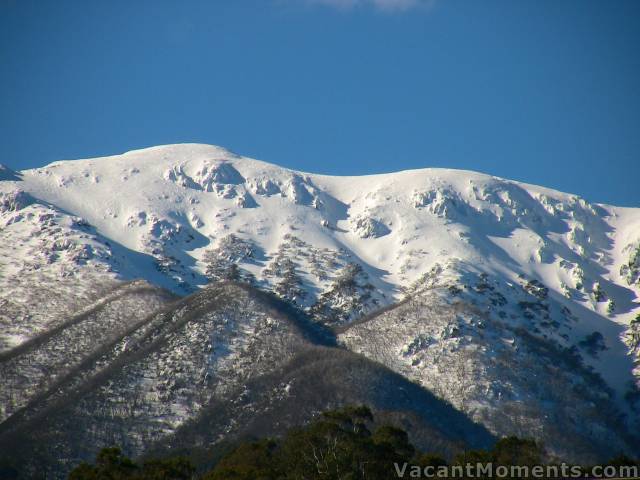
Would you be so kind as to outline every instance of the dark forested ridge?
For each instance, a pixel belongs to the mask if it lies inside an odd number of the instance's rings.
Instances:
[[[383,366],[336,345],[333,333],[276,297],[243,284],[219,283],[188,297],[169,303],[102,345],[96,335],[90,356],[80,356],[76,367],[62,369],[52,387],[42,389],[0,425],[0,449],[5,462],[19,465],[21,479],[45,474],[49,478],[63,478],[77,462],[93,460],[101,448],[117,445],[132,459],[149,454],[170,456],[182,449],[202,454],[204,459],[210,445],[226,445],[246,438],[275,437],[314,418],[319,412],[352,404],[369,404],[381,421],[404,426],[415,445],[451,454],[465,448],[488,446],[494,439],[488,431],[423,388]],[[9,370],[21,365],[19,354],[12,364],[2,364],[16,379],[21,372]],[[86,317],[72,328],[94,328],[85,322],[99,322],[101,318]]]
[[[584,385],[599,385],[582,365],[559,371],[557,356],[554,388],[584,403],[593,398],[591,425],[597,421],[616,436],[611,442],[590,440],[597,433],[571,416],[561,420],[569,427],[560,433],[548,427],[532,429],[526,416],[505,410],[507,434],[498,434],[469,414],[472,396],[463,409],[445,400],[444,390],[475,393],[483,384],[469,384],[473,371],[461,363],[478,358],[473,367],[488,368],[496,358],[503,364],[500,378],[532,383],[503,368],[512,358],[491,347],[496,342],[481,325],[460,323],[463,314],[478,322],[473,305],[433,303],[430,297],[417,296],[392,308],[386,308],[346,328],[309,316],[293,301],[244,283],[221,281],[179,300],[157,289],[139,285],[120,293],[12,354],[0,359],[0,370],[7,382],[2,391],[4,421],[0,423],[0,461],[20,478],[65,478],[80,462],[88,462],[77,475],[93,475],[103,465],[125,469],[136,478],[166,478],[164,470],[192,475],[189,464],[182,460],[144,461],[187,456],[200,473],[213,468],[212,478],[250,478],[268,458],[268,478],[308,478],[309,463],[294,463],[304,456],[292,446],[296,441],[312,442],[326,433],[346,442],[348,453],[330,465],[335,475],[363,462],[370,466],[366,478],[387,478],[381,463],[394,458],[417,461],[413,452],[431,452],[451,462],[468,451],[483,451],[479,458],[486,458],[498,438],[543,433],[555,441],[578,432],[567,449],[578,458],[607,458],[619,452],[628,453],[635,437],[620,427],[617,417],[607,417],[606,400],[600,401],[597,390],[587,392]],[[424,368],[447,369],[448,382],[428,388],[402,369],[387,353],[408,339],[413,339],[403,357]],[[485,357],[471,355],[472,350],[444,350],[430,363],[418,355],[438,332],[445,338],[462,339],[466,330]],[[551,373],[549,362],[555,357],[532,341],[515,351],[526,354],[528,368]],[[254,455],[259,465],[235,465],[238,459]],[[540,366],[532,365],[529,350],[545,360]],[[550,448],[545,453],[547,459],[566,459]],[[299,473],[295,477],[282,477],[285,466]],[[518,443],[518,448],[529,451],[535,443]],[[368,409],[344,409],[350,405],[369,405]],[[117,445],[120,450],[102,450]]]
[[[394,425],[377,422],[371,410],[365,406],[349,406],[343,408],[324,412],[305,425],[294,427],[278,438],[260,438],[222,447],[208,455],[214,459],[210,465],[202,464],[202,456],[147,457],[134,462],[124,455],[119,447],[105,448],[99,452],[93,463],[84,462],[70,471],[69,480],[125,479],[136,480],[284,480],[288,479],[323,480],[361,479],[382,480],[415,476],[416,470],[439,473],[438,478],[443,478],[443,467],[483,463],[507,467],[544,465],[549,459],[542,445],[532,440],[509,437],[500,439],[487,449],[465,450],[447,458],[438,452],[423,452],[412,444],[406,431]],[[639,462],[626,457],[618,457],[607,463],[614,466],[639,466]],[[509,478],[528,478],[527,474]]]

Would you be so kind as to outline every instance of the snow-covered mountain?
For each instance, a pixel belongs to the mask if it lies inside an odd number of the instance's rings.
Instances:
[[[179,295],[193,292],[214,280],[238,280],[272,292],[307,312],[316,321],[340,330],[339,342],[345,347],[377,361],[429,389],[499,435],[517,430],[514,424],[498,419],[496,414],[508,401],[529,408],[517,410],[523,425],[542,415],[561,411],[542,389],[531,389],[536,380],[515,379],[533,370],[546,385],[553,379],[595,390],[631,430],[637,426],[640,408],[640,209],[589,203],[575,195],[468,171],[427,169],[358,177],[336,177],[298,172],[237,155],[217,146],[189,144],[155,147],[105,158],[56,162],[45,167],[19,172],[0,167],[0,349],[8,352],[62,323],[66,315],[99,301],[122,281],[141,279]],[[456,365],[457,380],[444,388],[448,364]],[[554,377],[549,369],[556,362],[571,370]],[[583,415],[593,397],[575,394],[587,402],[575,411]],[[615,428],[595,423],[615,437]],[[551,442],[561,443],[561,437],[549,436]]]

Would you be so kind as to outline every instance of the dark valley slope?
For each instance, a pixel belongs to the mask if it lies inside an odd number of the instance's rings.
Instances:
[[[227,283],[212,286],[188,297],[170,303],[117,335],[95,340],[94,348],[68,368],[59,368],[53,355],[51,368],[59,373],[54,381],[40,381],[41,388],[0,425],[0,447],[7,461],[18,465],[26,478],[44,473],[58,479],[81,460],[92,459],[101,447],[120,444],[128,455],[138,456],[150,451],[210,451],[214,446],[253,436],[275,435],[308,420],[323,410],[350,404],[369,404],[381,419],[396,422],[408,430],[417,446],[450,454],[463,448],[488,446],[493,438],[489,432],[423,388],[375,362],[336,346],[332,333],[271,295],[244,285]],[[2,369],[24,369],[26,356],[47,346],[47,342],[2,360]],[[70,321],[57,335],[80,324]],[[44,368],[48,357],[40,356],[40,368]]]

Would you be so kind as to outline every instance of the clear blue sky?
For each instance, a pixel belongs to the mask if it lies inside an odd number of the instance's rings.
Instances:
[[[578,193],[593,201],[640,207],[640,0],[222,0],[194,1],[0,0],[0,162],[19,170],[59,160],[114,154],[156,144],[198,142],[222,145],[238,153],[296,169],[331,174],[361,174],[431,166],[471,169]]]

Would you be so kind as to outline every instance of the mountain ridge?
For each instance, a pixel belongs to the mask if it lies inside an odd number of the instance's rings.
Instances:
[[[512,182],[527,187],[543,190],[552,193],[580,197],[580,195],[554,188],[544,186],[539,184],[513,179],[475,170],[440,167],[421,167],[396,170],[380,173],[372,173],[344,175],[329,174],[286,167],[264,160],[251,158],[252,161],[268,167],[275,167],[294,173],[316,177],[321,177],[343,179],[363,179],[419,173],[435,173],[439,172],[478,175],[506,182]],[[16,171],[0,163],[0,168],[4,167],[8,173],[14,176],[21,172],[63,165],[73,162],[92,161],[107,161],[115,158],[150,153],[158,153],[176,148],[211,148],[212,152],[217,151],[232,158],[247,158],[238,153],[223,146],[193,142],[185,142],[183,143],[163,144],[133,149],[122,153],[89,158],[79,158],[56,160],[42,166]],[[607,202],[588,202],[594,205],[619,209],[635,209],[639,207],[620,206]]]
[[[513,433],[518,427],[498,415],[507,404],[524,425],[537,416],[567,414],[581,417],[590,412],[589,397],[603,404],[624,427],[593,418],[614,439],[617,431],[640,428],[640,209],[590,203],[576,195],[469,171],[445,169],[422,169],[357,177],[340,177],[300,172],[238,155],[220,147],[192,144],[153,147],[103,158],[57,162],[41,168],[3,174],[0,186],[0,351],[9,351],[62,324],[70,312],[79,311],[119,283],[139,278],[183,296],[197,292],[211,282],[239,281],[272,293],[316,322],[320,329],[335,329],[340,347],[353,351],[424,387],[497,435]],[[554,358],[561,359],[566,398],[575,398],[575,409],[559,397],[551,405],[541,392],[554,382]],[[497,366],[532,364],[545,383],[536,390],[535,381],[512,378]],[[562,453],[560,437],[547,422],[545,431],[530,430]],[[442,376],[443,361],[457,365],[458,381]],[[412,305],[423,305],[411,314],[411,326],[400,313]],[[451,390],[437,390],[437,380],[451,381]],[[565,427],[589,438],[578,423]],[[467,368],[464,359],[476,358],[477,368]],[[438,318],[427,315],[430,308],[443,312]],[[460,390],[460,381],[474,387]]]

